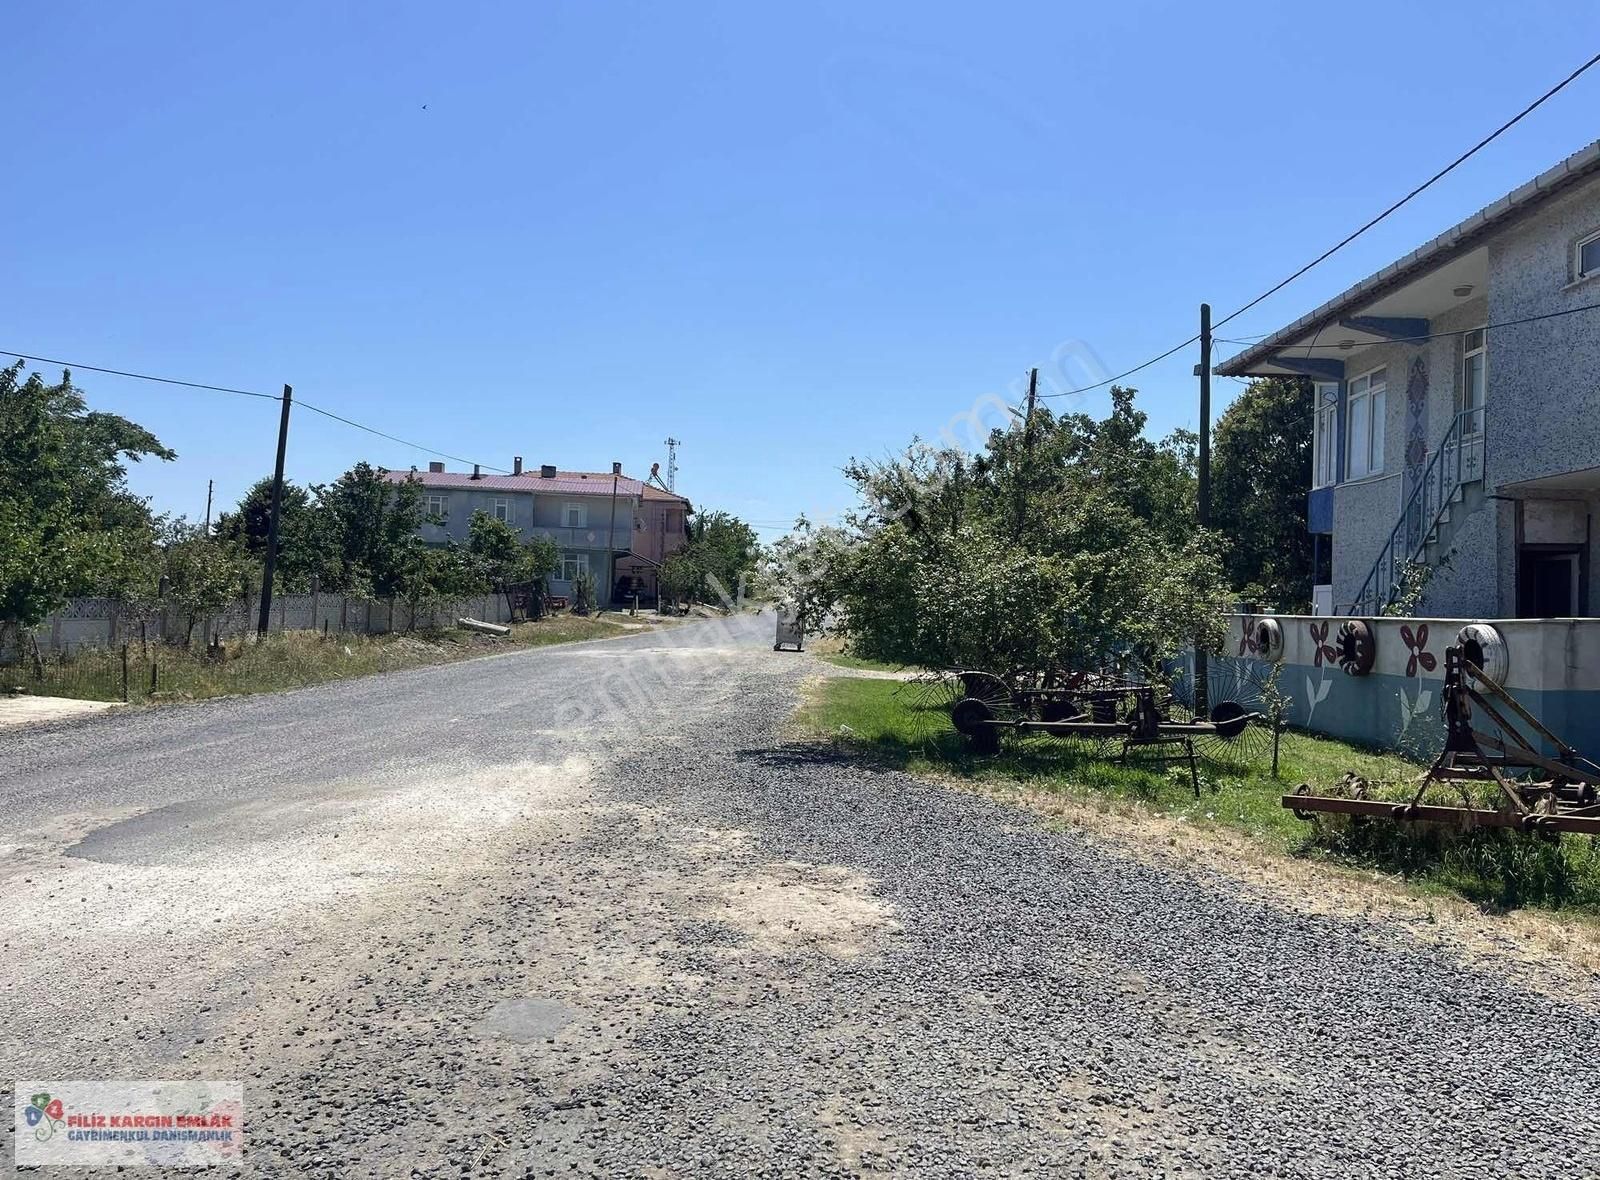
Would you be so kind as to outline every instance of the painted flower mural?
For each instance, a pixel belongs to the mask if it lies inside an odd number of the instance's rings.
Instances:
[[[1314,659],[1314,667],[1321,669],[1326,661],[1330,665],[1339,659],[1339,651],[1328,643],[1328,637],[1332,620],[1320,623],[1308,623],[1310,635],[1313,641]]]
[[[1414,632],[1408,624],[1400,626],[1400,635],[1409,653],[1406,671],[1407,678],[1419,675],[1419,669],[1431,672],[1437,668],[1437,658],[1425,650],[1429,635],[1429,625],[1422,622]]]

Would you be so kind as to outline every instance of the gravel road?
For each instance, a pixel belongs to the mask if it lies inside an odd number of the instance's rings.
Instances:
[[[251,1140],[236,1174],[265,1177],[1026,1175],[1080,1177],[1587,1177],[1600,1175],[1600,989],[1572,1003],[1547,997],[1491,963],[1470,963],[1382,921],[1310,914],[1211,873],[1132,858],[1086,834],[1049,832],[1026,813],[836,758],[781,736],[803,679],[826,670],[807,656],[773,654],[768,616],[436,667],[266,697],[103,716],[81,723],[0,734],[0,945],[6,958],[0,1060],[5,1076],[240,1078]]]

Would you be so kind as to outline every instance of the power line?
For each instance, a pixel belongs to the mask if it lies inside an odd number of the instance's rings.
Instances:
[[[154,375],[90,364],[42,357],[33,354],[0,349],[0,355],[15,357],[25,362],[62,366],[67,369],[82,370],[193,389],[226,393],[278,402],[280,395]],[[488,464],[481,464],[388,433],[303,400],[294,403],[302,408],[384,439],[422,452],[465,465],[478,466],[490,471],[509,474],[506,469]]]
[[[83,370],[196,389],[226,393],[275,401],[279,401],[279,395],[151,375],[75,362],[42,357],[33,354],[0,349],[0,355],[11,356],[23,361],[51,365],[58,365],[66,369]]]
[[[482,468],[491,471],[509,475],[507,469],[487,464],[481,464],[465,458],[440,451],[415,442],[398,437],[325,409],[309,402],[302,400],[296,403],[300,407],[389,441],[455,462]]]
[[[1236,310],[1216,321],[1213,327],[1219,327],[1261,303],[1381,222],[1469,159],[1600,62],[1599,52],[1430,177],[1328,249]],[[1161,361],[1198,341],[1197,334],[1162,353],[1111,378],[1081,388],[1040,396],[1059,397],[1072,396],[1112,384]]]

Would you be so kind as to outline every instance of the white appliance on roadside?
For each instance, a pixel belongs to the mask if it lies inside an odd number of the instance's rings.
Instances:
[[[791,645],[796,652],[803,651],[804,633],[803,624],[798,610],[788,603],[780,603],[776,610],[776,633],[774,651],[780,651]]]

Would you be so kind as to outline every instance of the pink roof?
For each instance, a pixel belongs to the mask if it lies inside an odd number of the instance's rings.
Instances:
[[[554,493],[565,495],[612,495],[613,479],[611,473],[558,472],[554,478],[542,478],[535,467],[519,475],[484,474],[476,480],[467,472],[391,471],[386,473],[387,481],[399,483],[414,478],[426,488],[475,488],[481,490]],[[639,480],[624,476],[616,481],[617,495],[632,497],[642,495],[645,485]]]

